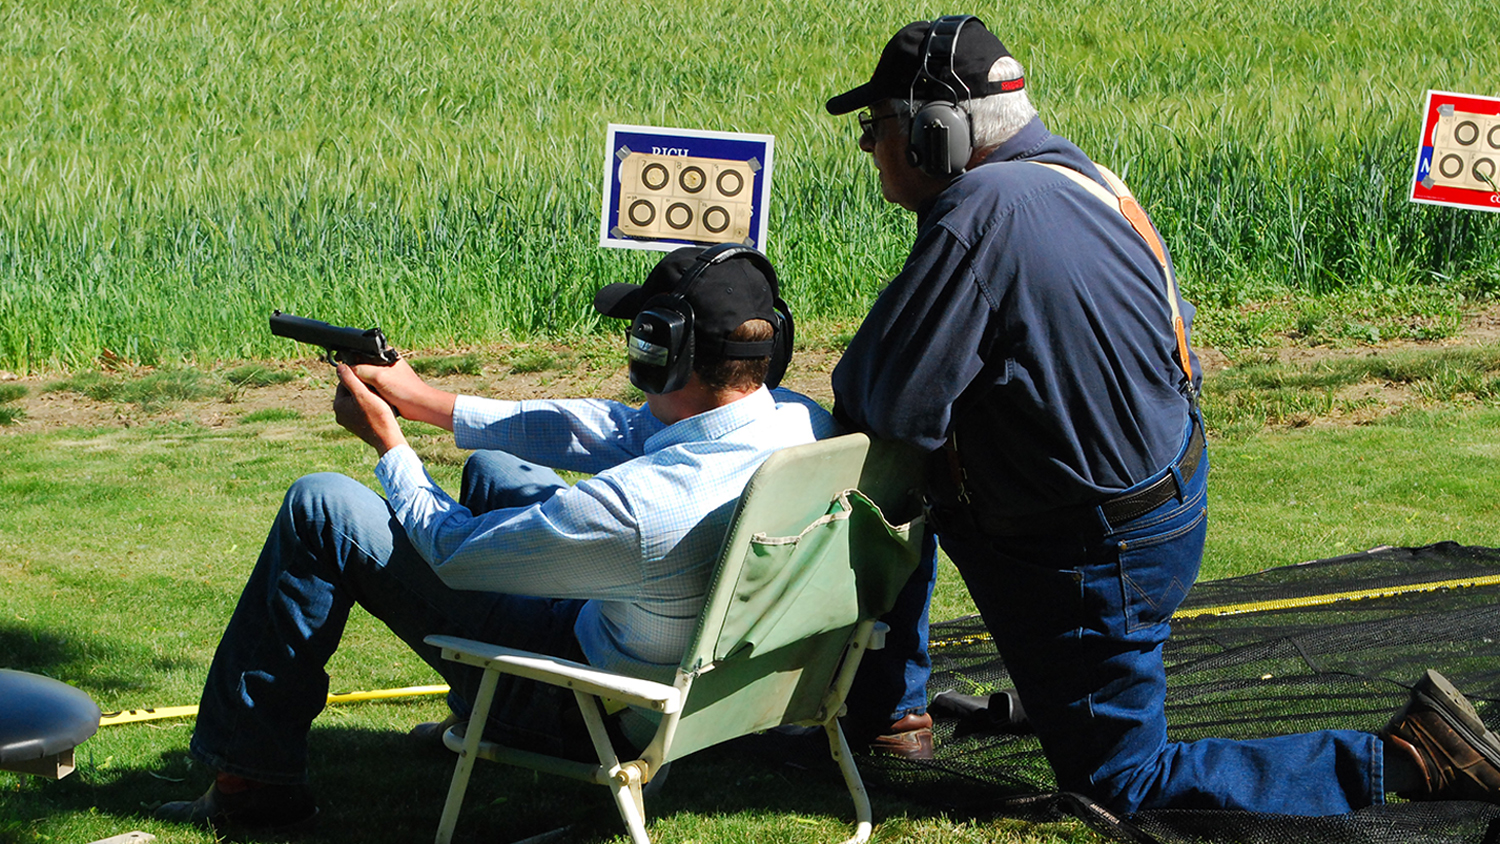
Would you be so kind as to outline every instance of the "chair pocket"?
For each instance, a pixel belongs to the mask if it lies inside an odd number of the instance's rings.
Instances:
[[[721,631],[715,651],[718,658],[748,647],[760,651],[773,650],[827,631],[852,626],[861,619],[886,613],[919,559],[923,520],[891,525],[877,506],[859,491],[850,488],[833,500],[827,513],[795,536],[776,537],[758,533],[750,541],[735,589],[735,604]]]

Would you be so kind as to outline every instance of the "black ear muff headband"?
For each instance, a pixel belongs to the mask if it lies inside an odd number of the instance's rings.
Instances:
[[[645,303],[633,322],[629,334],[629,374],[632,384],[647,393],[662,394],[681,389],[691,377],[696,346],[693,308],[686,298],[709,268],[729,260],[742,257],[755,263],[770,286],[773,298],[773,339],[766,341],[746,341],[722,340],[714,348],[704,347],[700,351],[730,358],[754,358],[769,355],[771,359],[765,383],[771,388],[778,385],[790,361],[793,345],[793,325],[790,310],[781,298],[774,268],[763,254],[752,248],[735,244],[717,244],[697,254],[694,264],[679,280],[672,292],[655,296]]]
[[[921,64],[911,83],[908,102],[916,102],[918,88],[939,86],[947,90],[949,97],[935,97],[910,115],[908,155],[910,164],[937,178],[952,178],[966,169],[973,150],[972,128],[968,109],[974,94],[958,75],[954,67],[954,53],[958,36],[965,24],[979,19],[971,15],[949,15],[933,21],[923,43]]]

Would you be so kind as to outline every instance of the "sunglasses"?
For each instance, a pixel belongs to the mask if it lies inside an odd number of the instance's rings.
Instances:
[[[862,131],[862,137],[867,137],[874,141],[875,138],[875,127],[880,121],[896,117],[896,112],[876,116],[867,110],[859,113],[857,118]]]

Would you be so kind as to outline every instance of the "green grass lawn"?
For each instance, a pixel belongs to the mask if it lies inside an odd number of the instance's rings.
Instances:
[[[5,665],[55,676],[86,691],[106,710],[194,704],[220,633],[287,484],[310,470],[344,471],[372,483],[370,453],[323,414],[297,419],[261,415],[216,429],[183,423],[0,435],[0,577],[0,649]],[[1259,428],[1242,421],[1212,438],[1211,522],[1203,576],[1216,578],[1387,544],[1499,544],[1500,409],[1471,397],[1400,412],[1374,425]],[[0,773],[0,842],[84,842],[139,828],[166,842],[212,842],[206,833],[155,823],[148,815],[155,801],[191,797],[207,785],[207,775],[186,756],[190,718],[106,727],[79,749],[79,772],[57,783]],[[390,842],[426,839],[434,830],[452,760],[443,753],[413,754],[402,736],[410,725],[442,714],[440,699],[421,698],[330,707],[314,725],[313,777],[325,808],[322,825],[304,840]],[[668,788],[651,807],[654,836],[662,842],[831,841],[846,836],[851,815],[845,792],[835,777],[708,751],[675,767]],[[554,828],[564,819],[609,810],[602,789],[482,765],[459,829],[464,840],[509,840]],[[877,840],[920,842],[1051,842],[1098,840],[1077,823],[1031,824],[947,816],[877,791]],[[434,683],[434,676],[373,620],[357,612],[329,669],[336,692]],[[452,489],[459,469],[444,438],[414,430],[417,449],[429,455],[435,477]],[[940,620],[972,611],[961,584],[945,564],[933,613]],[[1310,383],[1306,372],[1284,367],[1277,383]],[[1225,391],[1253,389],[1222,375]],[[1207,402],[1224,402],[1228,393],[1213,388]],[[599,840],[619,834],[610,821]]]

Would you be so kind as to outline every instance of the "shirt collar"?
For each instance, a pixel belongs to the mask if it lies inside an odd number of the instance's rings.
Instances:
[[[1035,156],[1052,136],[1039,117],[1034,117],[1013,136],[1000,144],[978,166],[994,163],[1027,158]],[[926,201],[917,211],[919,228],[924,224],[929,213],[947,191],[947,188]],[[950,183],[949,187],[961,180],[961,176]]]
[[[666,427],[649,437],[645,443],[646,454],[688,442],[717,440],[774,410],[776,404],[768,389],[762,384],[755,392],[731,403],[689,417]]]
[[[983,164],[1026,158],[1036,154],[1052,135],[1038,116],[1033,118],[1010,138],[1003,142],[985,158]]]

